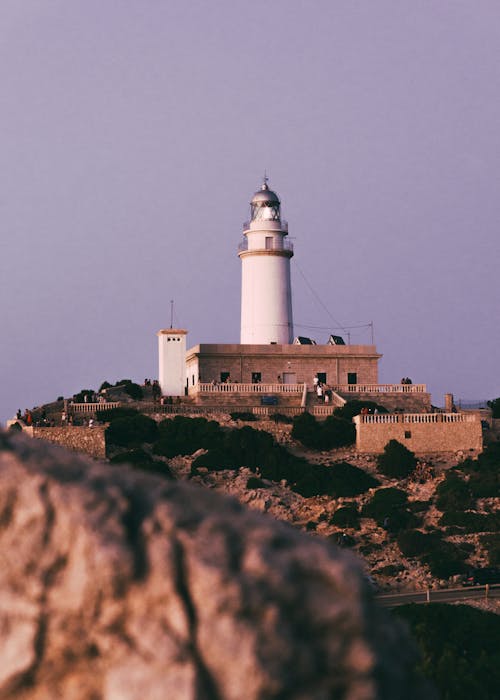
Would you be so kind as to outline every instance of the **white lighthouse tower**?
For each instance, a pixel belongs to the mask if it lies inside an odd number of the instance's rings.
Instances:
[[[240,245],[238,254],[242,263],[241,328],[241,344],[291,344],[293,339],[293,330],[290,267],[290,259],[293,255],[293,246],[286,238],[288,231],[287,223],[281,219],[280,201],[276,193],[269,190],[266,176],[260,190],[256,192],[251,201],[251,221],[244,224],[244,240]]]

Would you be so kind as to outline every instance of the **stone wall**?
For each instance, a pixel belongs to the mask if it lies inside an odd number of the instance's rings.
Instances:
[[[81,452],[98,459],[105,459],[106,455],[105,427],[101,426],[90,427],[68,426],[66,427],[55,427],[51,428],[43,427],[36,427],[32,429],[32,437],[63,446],[74,451]]]
[[[390,392],[384,393],[380,392],[374,393],[354,393],[337,392],[347,401],[357,400],[366,401],[371,401],[381,405],[389,411],[401,410],[410,413],[431,412],[431,395],[427,392],[404,393]]]
[[[377,416],[356,416],[354,420],[356,427],[356,451],[363,453],[382,453],[386,445],[391,439],[395,439],[417,454],[444,452],[471,451],[478,453],[482,451],[483,444],[481,423],[477,416],[467,416],[459,414],[451,414],[456,419],[463,418],[463,420],[454,420],[449,422],[440,418],[445,414],[426,414],[419,416],[392,414],[387,415],[381,414]]]

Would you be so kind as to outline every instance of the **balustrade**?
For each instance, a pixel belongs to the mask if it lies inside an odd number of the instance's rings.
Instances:
[[[370,394],[379,393],[426,393],[427,389],[425,384],[349,384],[347,385],[335,385],[331,386],[332,390],[343,393],[366,393]]]

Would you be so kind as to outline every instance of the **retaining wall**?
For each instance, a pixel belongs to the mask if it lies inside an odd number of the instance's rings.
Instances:
[[[395,439],[412,451],[420,454],[440,452],[455,452],[460,451],[478,453],[482,451],[483,445],[481,422],[477,416],[457,414],[409,414],[405,415],[395,414],[382,414],[374,416],[356,416],[354,420],[356,427],[356,451],[364,453],[382,453],[386,445],[391,439]]]
[[[32,434],[34,438],[41,439],[64,447],[79,452],[85,453],[92,457],[99,459],[105,459],[106,455],[105,430],[104,426],[89,427],[71,426],[65,427],[34,427]]]

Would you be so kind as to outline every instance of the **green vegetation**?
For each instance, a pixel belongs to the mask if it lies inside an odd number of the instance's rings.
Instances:
[[[96,416],[99,421],[110,422],[118,418],[130,417],[139,415],[139,411],[137,409],[130,407],[121,406],[111,409],[99,410],[96,412]]]
[[[177,455],[189,455],[201,448],[208,449],[215,447],[223,440],[223,433],[217,421],[209,421],[204,418],[188,418],[178,415],[171,419],[163,420],[158,426],[158,440],[153,447],[153,453],[167,457],[173,457]]]
[[[246,488],[249,489],[268,488],[268,486],[263,480],[258,477],[254,476],[250,476],[252,477],[249,477],[246,484]]]
[[[361,515],[375,520],[379,526],[383,527],[390,532],[395,532],[419,523],[418,518],[408,509],[407,496],[406,492],[395,488],[383,488],[376,491],[370,501],[362,508]]]
[[[436,507],[443,511],[467,509],[473,505],[473,501],[471,491],[467,483],[454,471],[449,471],[446,475],[445,480],[439,484],[436,490]]]
[[[471,511],[448,511],[443,514],[439,521],[441,526],[457,526],[465,528],[469,533],[488,532],[498,533],[500,529],[500,512],[484,514]]]
[[[496,533],[494,534],[481,536],[480,540],[482,544],[488,552],[489,558],[489,566],[496,566],[500,565],[500,534]]]
[[[407,605],[396,608],[392,613],[407,622],[419,648],[421,657],[415,671],[435,683],[442,700],[497,700],[500,686],[500,616],[480,611],[464,605],[452,606],[444,604],[430,604],[428,605]]]
[[[158,426],[154,420],[140,413],[113,419],[106,430],[106,438],[108,442],[113,445],[127,447],[138,447],[145,443],[152,443],[156,440],[158,433]]]
[[[328,450],[348,445],[354,443],[356,435],[355,430],[355,426],[350,422],[332,415],[327,417],[324,421],[320,422],[315,419],[310,413],[304,412],[294,418],[291,435],[293,439],[297,440],[310,449],[321,450]]]
[[[497,497],[500,492],[500,443],[496,442],[489,445],[476,460],[468,459],[461,463],[457,468],[465,474],[469,476],[468,486],[473,497],[478,498]]]
[[[125,463],[131,465],[134,469],[156,474],[170,480],[174,478],[168,466],[162,461],[153,459],[150,454],[141,449],[136,449],[121,453],[110,459],[110,464],[123,464]]]
[[[354,504],[339,508],[335,511],[330,519],[330,524],[338,526],[342,528],[350,528],[359,529],[359,513],[358,509]]]
[[[432,574],[438,578],[445,579],[453,575],[464,573],[467,568],[465,564],[469,551],[468,545],[464,547],[444,540],[440,532],[424,533],[418,530],[406,530],[400,532],[397,537],[397,543],[403,555],[409,557],[416,557],[423,563],[428,565]]]
[[[243,421],[252,422],[257,420],[258,418],[255,414],[250,411],[242,411],[238,412],[230,412],[230,416],[233,421],[239,421],[237,420]]]
[[[397,478],[402,479],[408,476],[415,469],[417,461],[414,454],[403,445],[396,440],[390,440],[385,447],[383,453],[377,459],[378,470],[384,475],[391,478]]]
[[[500,397],[498,398],[497,398],[487,402],[488,406],[491,408],[492,412],[492,417],[495,418],[500,418]]]
[[[274,421],[276,423],[292,424],[294,419],[290,416],[277,412],[269,415],[269,419]]]

